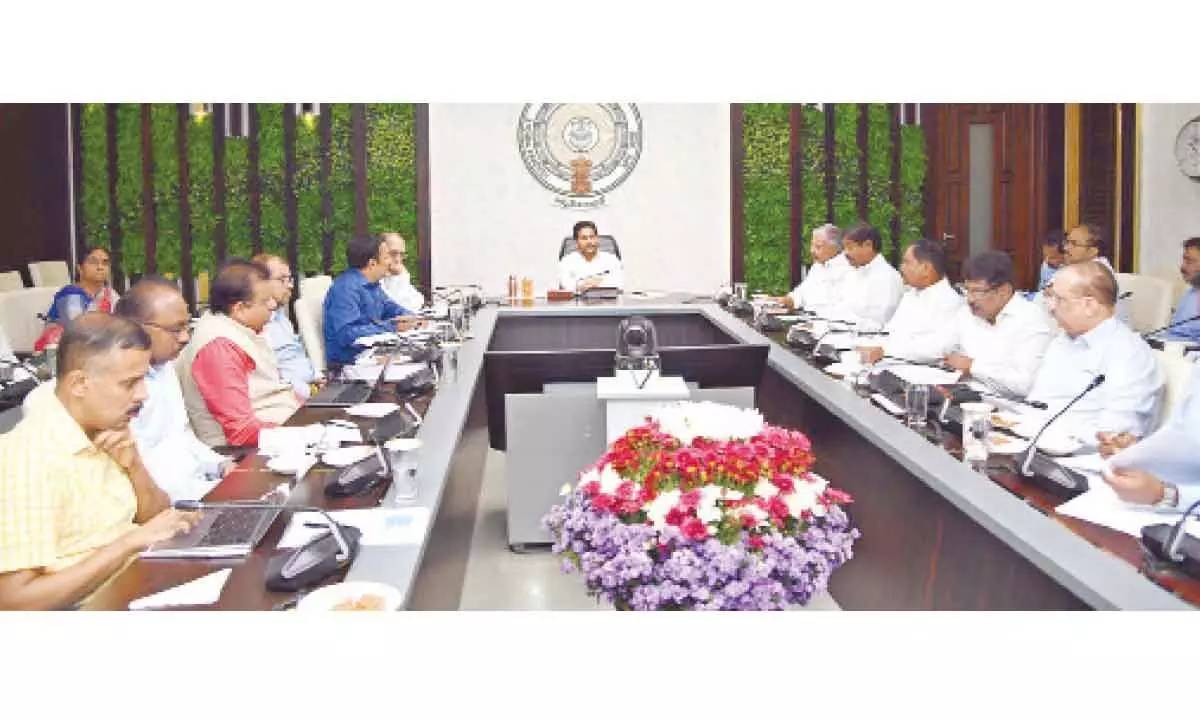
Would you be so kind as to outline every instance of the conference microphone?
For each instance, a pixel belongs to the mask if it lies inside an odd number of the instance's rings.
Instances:
[[[1099,374],[1080,392],[1042,426],[1032,439],[1021,466],[1021,472],[1023,476],[1029,477],[1033,474],[1030,468],[1036,451],[1038,441],[1047,428],[1077,402],[1105,381],[1105,374]]]
[[[1142,544],[1151,555],[1157,559],[1177,565],[1181,571],[1194,577],[1200,577],[1200,540],[1186,533],[1186,525],[1189,518],[1200,506],[1200,499],[1189,506],[1176,524],[1157,524],[1142,528]]]
[[[265,573],[266,588],[275,592],[293,592],[320,582],[349,566],[357,554],[362,533],[358,528],[337,523],[325,510],[312,506],[299,506],[257,501],[206,502],[191,500],[174,502],[174,509],[185,511],[255,508],[270,510],[313,512],[320,514],[325,519],[328,529],[300,547],[272,556],[268,561]]]
[[[1178,326],[1194,322],[1200,321],[1200,316],[1196,316],[1189,318],[1174,322],[1166,326],[1144,333],[1141,335],[1143,339],[1149,339],[1153,336],[1172,329]]]

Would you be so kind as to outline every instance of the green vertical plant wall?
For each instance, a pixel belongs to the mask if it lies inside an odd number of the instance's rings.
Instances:
[[[859,106],[841,103],[834,108],[834,179],[833,218],[827,217],[825,138],[826,111],[808,104],[802,108],[803,128],[799,184],[804,194],[801,226],[803,261],[809,263],[808,248],[811,230],[829,221],[844,228],[862,219],[878,227],[883,237],[885,256],[890,260],[892,246],[899,241],[901,250],[921,236],[924,223],[923,195],[928,163],[923,132],[919,126],[901,126],[899,205],[893,201],[891,114],[887,104],[869,104],[867,135],[867,216],[859,217],[858,200],[861,150],[858,144]],[[745,280],[752,289],[779,295],[790,288],[791,181],[790,166],[790,110],[787,104],[748,104],[743,106]],[[900,238],[892,237],[892,221],[899,214]]]
[[[296,118],[294,191],[297,209],[299,274],[321,273],[324,232],[333,232],[332,272],[346,268],[345,246],[354,231],[355,211],[349,104],[322,105],[331,116],[331,175],[327,186],[332,198],[332,217],[325,223],[321,206],[319,118],[310,114]],[[248,138],[227,136],[224,140],[225,217],[221,218],[213,211],[213,117],[206,114],[189,117],[187,126],[190,220],[194,274],[216,270],[215,234],[218,223],[224,220],[228,257],[248,257],[253,253],[248,175]],[[408,104],[368,104],[368,203],[370,232],[398,230],[410,241],[410,269],[416,276],[416,235],[414,105]],[[151,108],[152,183],[157,235],[156,258],[158,272],[178,275],[181,271],[181,222],[177,105],[155,103]],[[146,271],[143,183],[141,106],[130,104],[117,106],[117,215],[120,225],[121,272],[127,275]],[[259,125],[262,249],[285,256],[287,239],[283,113],[294,112],[294,104],[253,105]],[[84,240],[90,244],[110,245],[106,105],[89,103],[81,108],[82,213]]]
[[[744,257],[745,281],[752,292],[780,293],[790,282],[791,213],[790,208],[790,129],[788,103],[744,105],[743,138],[745,152],[743,184],[745,234]]]

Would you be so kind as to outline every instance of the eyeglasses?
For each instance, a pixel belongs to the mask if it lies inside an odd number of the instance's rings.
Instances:
[[[153,322],[146,321],[141,323],[143,325],[156,328],[168,334],[178,336],[190,332],[191,328],[190,321],[176,327],[169,327]]]
[[[964,286],[963,289],[967,298],[983,298],[993,294],[1000,289],[997,287],[989,287],[981,289]]]
[[[283,275],[271,279],[282,283],[286,285],[290,285],[294,284],[294,277],[291,274]]]
[[[1071,301],[1084,299],[1089,296],[1064,296],[1053,293],[1050,287],[1046,287],[1042,292],[1043,297],[1048,306]]]

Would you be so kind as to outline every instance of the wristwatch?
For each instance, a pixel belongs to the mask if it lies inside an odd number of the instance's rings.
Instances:
[[[1168,483],[1163,483],[1163,494],[1161,499],[1152,506],[1158,508],[1178,508],[1179,494],[1178,488],[1174,484]]]

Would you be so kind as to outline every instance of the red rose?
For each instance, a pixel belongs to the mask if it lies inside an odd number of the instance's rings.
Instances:
[[[750,535],[747,541],[747,543],[751,548],[756,550],[760,550],[764,548],[765,544],[763,540],[760,536],[756,535]]]
[[[593,507],[597,510],[602,511],[612,511],[614,507],[615,501],[614,496],[598,493],[592,498]]]
[[[669,510],[665,518],[667,524],[673,526],[679,526],[690,517],[688,511],[677,505]]]
[[[784,493],[794,492],[795,487],[793,479],[789,476],[781,474],[776,474],[770,479],[771,484]]]
[[[853,502],[853,498],[849,493],[833,487],[827,487],[822,497],[828,498],[833,503],[845,504]]]

